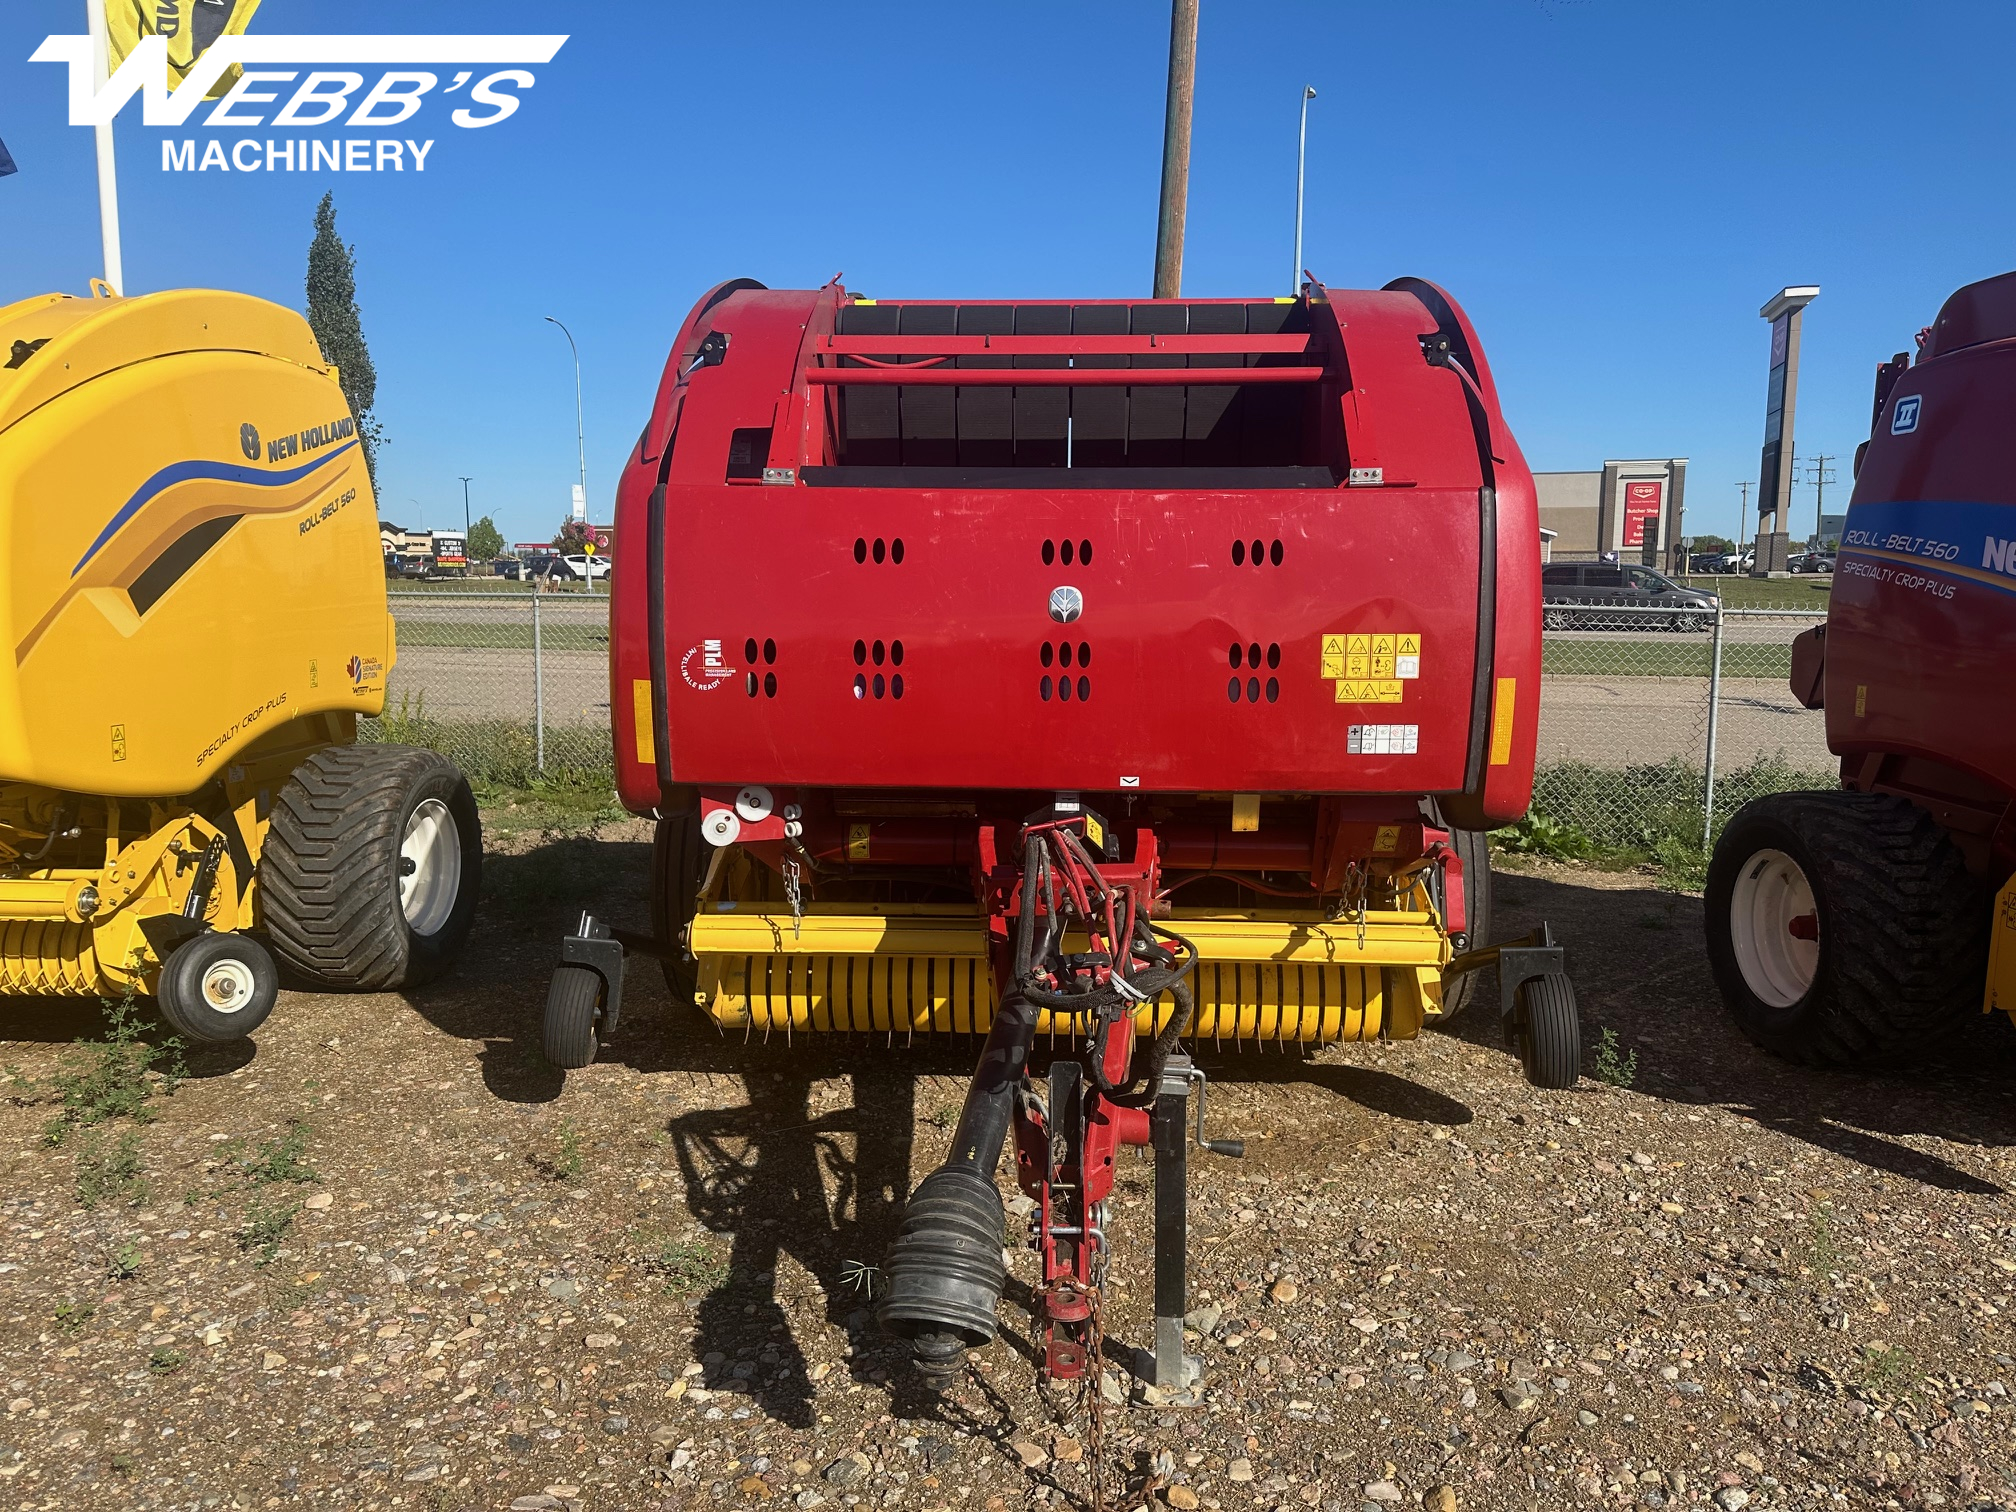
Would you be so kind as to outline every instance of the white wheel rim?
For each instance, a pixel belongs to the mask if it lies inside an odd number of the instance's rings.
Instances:
[[[459,828],[448,806],[436,798],[419,803],[408,820],[400,852],[399,900],[410,929],[421,936],[437,933],[449,920],[459,896],[462,863]]]
[[[1736,961],[1750,991],[1768,1007],[1790,1007],[1805,996],[1816,977],[1819,959],[1818,918],[1811,885],[1797,862],[1784,852],[1768,849],[1755,852],[1746,861],[1732,891],[1730,903],[1730,934]]]
[[[210,964],[201,981],[201,994],[206,1007],[219,1014],[232,1015],[244,1009],[250,1004],[256,989],[256,980],[250,967],[244,962],[233,959],[222,959]]]

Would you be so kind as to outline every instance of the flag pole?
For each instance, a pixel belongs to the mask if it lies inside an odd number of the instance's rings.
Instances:
[[[115,295],[123,295],[124,286],[120,239],[113,123],[108,119],[95,127],[96,159],[104,266],[104,281]],[[95,89],[102,92],[109,79],[109,38],[105,0],[86,0],[88,24],[92,42]]]

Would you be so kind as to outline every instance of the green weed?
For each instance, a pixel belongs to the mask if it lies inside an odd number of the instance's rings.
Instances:
[[[169,1346],[157,1346],[150,1353],[147,1365],[148,1371],[157,1376],[171,1375],[186,1365],[187,1357],[184,1352]]]
[[[1557,859],[1588,859],[1596,854],[1597,846],[1577,824],[1530,809],[1517,824],[1494,832],[1491,836],[1492,843],[1500,850],[1517,854],[1543,855]]]
[[[158,1087],[162,1094],[171,1096],[187,1073],[179,1040],[169,1039],[157,1044],[145,1038],[142,1011],[138,1006],[135,989],[131,988],[121,1000],[104,1000],[109,1015],[102,1039],[77,1041],[77,1051],[50,1079],[62,1110],[44,1127],[44,1140],[51,1145],[62,1145],[75,1130],[125,1118],[141,1124],[155,1116],[150,1103]]]
[[[558,1126],[554,1151],[548,1155],[531,1157],[531,1164],[548,1179],[559,1182],[571,1182],[579,1176],[585,1164],[584,1144],[580,1133],[569,1120],[562,1119]]]
[[[1895,1395],[1907,1394],[1918,1373],[1914,1358],[1904,1348],[1872,1343],[1864,1348],[1859,1373],[1861,1384],[1871,1391]]]
[[[688,1296],[717,1290],[729,1280],[731,1269],[727,1259],[703,1241],[667,1241],[658,1246],[642,1268],[663,1279],[665,1295]]]
[[[550,723],[544,731],[544,766],[540,766],[537,733],[532,723],[506,720],[441,720],[426,713],[423,697],[407,695],[378,718],[359,720],[358,738],[361,743],[388,742],[418,746],[450,756],[461,767],[482,800],[486,789],[530,793],[552,790],[563,793],[574,786],[599,787],[608,796],[613,784],[613,754],[606,726]]]
[[[128,1280],[139,1272],[144,1257],[136,1239],[129,1238],[108,1257],[106,1268],[107,1278],[114,1281]]]
[[[67,1333],[76,1333],[95,1315],[96,1307],[91,1304],[67,1300],[55,1306],[52,1316],[54,1322],[59,1329]]]
[[[237,1235],[237,1242],[241,1251],[255,1255],[254,1265],[264,1268],[276,1257],[280,1245],[301,1208],[301,1204],[276,1202],[255,1197],[247,1209],[247,1215]]]
[[[1821,1275],[1827,1275],[1840,1270],[1842,1257],[1834,1226],[1834,1213],[1831,1205],[1823,1202],[1814,1207],[1809,1217],[1809,1243],[1808,1262],[1811,1269]]]
[[[139,1134],[133,1129],[122,1130],[114,1138],[98,1126],[86,1126],[76,1133],[76,1191],[79,1204],[88,1209],[110,1200],[144,1201],[149,1192],[142,1171]]]
[[[1601,1029],[1590,1060],[1590,1074],[1598,1080],[1619,1088],[1629,1088],[1635,1079],[1638,1058],[1634,1049],[1621,1053],[1618,1039],[1614,1030],[1606,1027]]]
[[[240,1169],[257,1186],[286,1182],[306,1184],[317,1180],[317,1174],[304,1160],[310,1132],[307,1123],[297,1120],[291,1123],[287,1133],[279,1139],[262,1144],[255,1155],[239,1158]]]

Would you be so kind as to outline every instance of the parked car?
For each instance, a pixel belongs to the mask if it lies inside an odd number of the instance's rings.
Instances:
[[[1589,563],[1548,563],[1543,565],[1543,624],[1550,630],[1589,629],[1712,629],[1712,615],[1697,612],[1716,608],[1718,595],[1684,586],[1653,569],[1634,564]],[[1649,612],[1660,609],[1698,611],[1665,615]],[[1629,611],[1605,614],[1605,610]]]
[[[550,573],[552,577],[591,582],[607,577],[611,570],[610,560],[606,557],[581,554],[571,554],[550,559],[553,563]]]
[[[1829,552],[1807,552],[1793,557],[1788,564],[1790,571],[1796,574],[1809,574],[1832,573],[1835,569],[1835,557]]]

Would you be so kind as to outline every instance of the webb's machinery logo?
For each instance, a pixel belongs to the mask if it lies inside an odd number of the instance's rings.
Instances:
[[[497,125],[517,113],[537,81],[531,67],[551,62],[567,35],[221,35],[186,66],[171,58],[168,36],[140,36],[100,87],[90,35],[50,35],[30,60],[67,64],[69,122],[77,126],[108,125],[140,94],[145,125],[169,129],[196,127],[211,135],[162,140],[163,171],[284,172],[425,171],[435,142],[424,130],[443,114],[456,129],[475,130]],[[258,128],[260,135],[225,136]],[[171,61],[180,82],[171,87]]]

